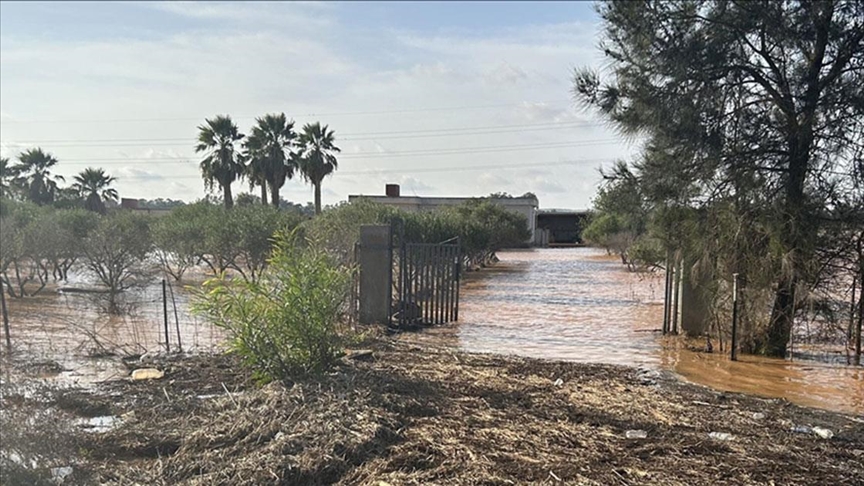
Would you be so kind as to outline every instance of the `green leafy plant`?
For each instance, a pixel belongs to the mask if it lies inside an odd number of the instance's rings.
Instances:
[[[322,372],[332,367],[341,354],[341,344],[338,329],[338,316],[348,294],[353,270],[349,267],[338,265],[331,255],[316,244],[303,244],[296,232],[279,232],[275,235],[273,249],[267,266],[257,281],[235,280],[227,278],[224,274],[206,281],[193,298],[193,310],[228,332],[231,347],[254,372],[256,378],[262,381],[282,380],[302,374]]]
[[[118,296],[136,284],[147,280],[150,272],[147,263],[147,257],[153,246],[149,227],[150,219],[146,216],[129,212],[121,212],[101,218],[97,228],[91,231],[84,242],[83,249],[86,267],[107,290],[108,308],[110,313],[120,313]]]

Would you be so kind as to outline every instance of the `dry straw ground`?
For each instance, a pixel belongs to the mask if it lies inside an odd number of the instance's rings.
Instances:
[[[144,382],[119,381],[102,385],[95,393],[68,390],[42,403],[7,390],[2,406],[25,411],[48,406],[67,416],[113,414],[125,417],[121,426],[104,433],[65,431],[77,462],[65,484],[292,484],[439,485],[544,484],[626,485],[635,484],[864,484],[864,419],[795,406],[785,402],[716,392],[665,376],[623,367],[577,364],[455,352],[382,339],[374,343],[372,356],[348,360],[340,369],[322,378],[256,387],[230,356],[172,358],[154,363],[167,372],[163,379]],[[827,440],[790,430],[796,425],[819,426],[833,430],[834,437]],[[626,430],[646,430],[647,439],[626,439]],[[731,441],[709,438],[711,431],[732,434]]]

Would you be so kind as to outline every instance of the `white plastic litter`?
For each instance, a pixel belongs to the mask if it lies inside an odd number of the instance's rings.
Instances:
[[[734,436],[731,434],[723,432],[711,432],[710,434],[709,432],[709,437],[715,440],[724,441],[728,441],[734,439]]]

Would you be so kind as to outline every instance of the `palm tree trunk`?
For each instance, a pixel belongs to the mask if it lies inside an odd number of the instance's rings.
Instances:
[[[279,191],[279,187],[271,182],[270,184],[271,194],[271,199],[270,201],[274,208],[278,209],[280,201]]]
[[[227,183],[223,185],[223,193],[224,203],[227,210],[233,207],[233,199],[231,189],[231,183]]]
[[[315,214],[317,215],[321,213],[321,181],[314,183],[314,196]]]
[[[268,201],[267,188],[266,181],[261,181],[261,200],[263,205],[268,205]]]

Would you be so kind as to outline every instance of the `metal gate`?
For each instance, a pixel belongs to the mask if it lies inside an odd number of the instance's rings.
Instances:
[[[391,325],[405,326],[441,324],[458,320],[459,286],[461,270],[461,253],[458,237],[441,243],[409,243],[404,241],[404,232],[400,230],[398,250],[392,252],[392,264]]]

